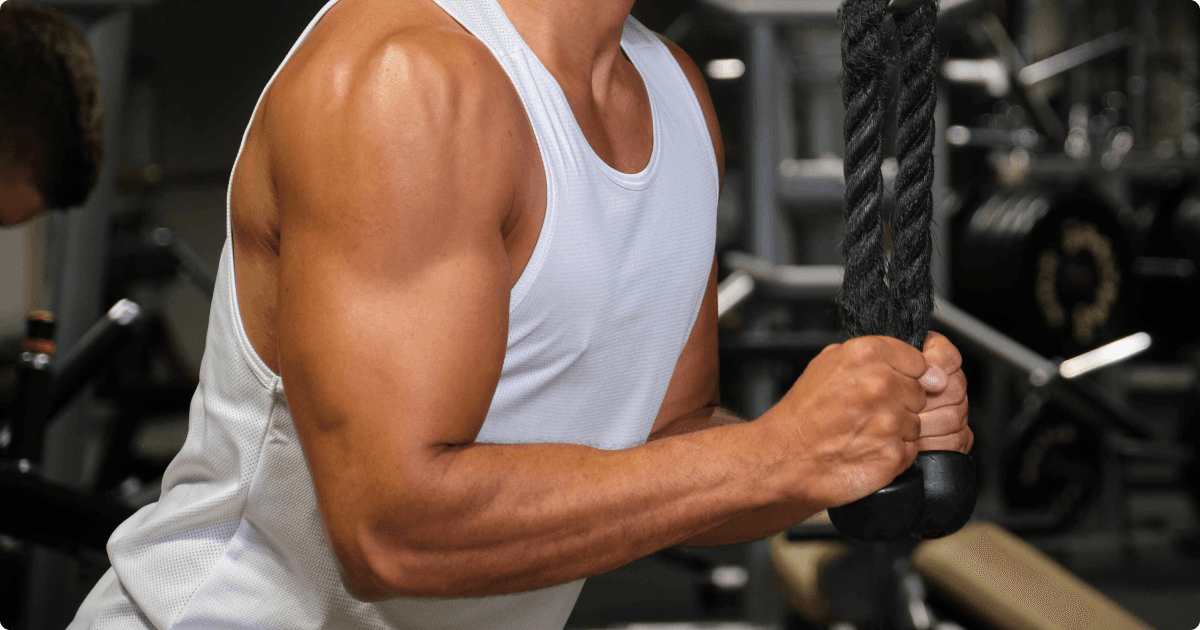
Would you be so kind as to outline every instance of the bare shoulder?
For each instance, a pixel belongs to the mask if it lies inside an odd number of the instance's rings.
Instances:
[[[511,197],[516,130],[525,119],[520,100],[500,65],[482,43],[453,23],[424,17],[362,16],[349,13],[328,24],[323,21],[280,74],[264,102],[264,126],[272,148],[273,177],[282,197],[290,190],[308,199],[324,197],[342,210],[347,206],[327,197],[331,194],[354,194],[395,199],[420,199],[413,194],[437,188],[451,193],[463,190],[456,179],[471,175],[475,199],[457,199],[460,207],[502,209],[504,197]],[[354,207],[372,208],[369,202]],[[374,24],[391,18],[391,24]]]
[[[719,125],[703,73],[687,53],[679,46],[665,37],[659,35],[660,40],[666,45],[680,66],[692,87],[703,110],[715,151],[719,170],[723,176],[725,163],[724,154],[724,148]]]

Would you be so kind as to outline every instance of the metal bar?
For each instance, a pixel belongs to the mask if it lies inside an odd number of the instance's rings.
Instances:
[[[706,4],[716,9],[738,16],[759,18],[766,17],[781,21],[804,22],[813,25],[824,23],[836,23],[838,10],[842,0],[704,0]],[[978,0],[940,0],[941,12],[952,12],[974,5],[983,4]]]
[[[14,453],[25,465],[39,466],[43,450],[46,420],[49,416],[49,400],[47,393],[51,386],[53,372],[51,362],[51,355],[31,352],[25,352],[18,367],[17,391],[13,407],[15,414],[9,427],[11,431],[9,445],[5,450]]]
[[[718,284],[717,294],[718,308],[718,319],[720,320],[751,296],[755,287],[754,280],[747,273],[736,271]]]
[[[199,289],[211,302],[215,289],[216,278],[208,272],[199,256],[185,243],[176,237],[173,231],[165,227],[160,227],[151,232],[150,239],[153,243],[168,250],[178,263],[177,270],[177,275]]]
[[[841,4],[840,0],[706,0],[706,4],[718,9],[738,16],[760,18],[767,17],[779,20],[789,20],[802,21],[810,23],[819,22],[836,23],[838,8]]]
[[[1037,384],[1045,384],[1057,374],[1058,365],[945,300],[936,298],[933,316],[934,321],[958,337],[986,350],[1009,365],[1030,376],[1031,380]]]
[[[72,349],[70,353],[57,365],[54,381],[51,385],[48,418],[52,418],[73,400],[74,396],[89,382],[103,364],[112,357],[115,349],[125,344],[129,332],[142,316],[141,307],[129,300],[121,300],[108,311]]]
[[[995,13],[987,12],[979,21],[980,27],[1000,56],[1006,60],[1011,76],[1018,81],[1018,91],[1030,108],[1042,130],[1057,144],[1066,139],[1066,132],[1058,115],[1049,104],[1046,97],[1030,90],[1019,82],[1018,74],[1027,67],[1024,59],[1002,23]]]
[[[773,292],[779,292],[798,299],[833,299],[841,287],[844,275],[844,267],[834,265],[823,266],[809,265],[779,265],[739,252],[730,252],[725,257],[726,264],[735,270],[743,272]]]
[[[775,228],[777,223],[775,197],[775,178],[777,155],[774,118],[776,101],[774,91],[776,47],[774,25],[767,19],[758,19],[751,23],[749,30],[749,88],[746,103],[749,145],[747,170],[750,181],[748,188],[752,225],[750,249],[756,256],[776,263]]]
[[[838,157],[823,157],[810,159],[785,159],[780,162],[776,176],[776,190],[777,198],[796,207],[796,212],[807,213],[835,214],[840,217],[845,191],[843,160]],[[886,158],[883,163],[884,187],[891,190],[894,186],[897,166],[894,158]]]
[[[1122,49],[1129,45],[1130,38],[1128,30],[1122,30],[1105,35],[1025,67],[1018,74],[1018,79],[1024,86],[1031,86],[1081,66],[1089,62]]]
[[[1058,365],[945,300],[936,297],[933,316],[934,322],[966,341],[984,349],[1007,364],[1027,374],[1037,384],[1046,384],[1057,375]],[[841,285],[844,269],[838,266],[775,265],[734,251],[726,256],[726,263],[735,270],[744,272],[765,288],[792,296],[801,296],[815,299],[835,297]]]

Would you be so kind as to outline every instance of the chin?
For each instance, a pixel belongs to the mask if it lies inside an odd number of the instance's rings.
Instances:
[[[25,222],[37,216],[46,210],[42,195],[32,186],[26,183],[8,184],[0,179],[0,227],[10,227]]]
[[[0,200],[0,227],[6,228],[15,226],[30,220],[45,212],[45,208],[39,207],[30,207],[16,208],[4,207],[4,203]]]

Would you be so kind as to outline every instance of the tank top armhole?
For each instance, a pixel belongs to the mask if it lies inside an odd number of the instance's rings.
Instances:
[[[715,143],[711,133],[698,96],[682,67],[667,45],[658,35],[631,15],[627,20],[626,31],[633,30],[637,32],[641,41],[634,45],[625,47],[628,53],[643,56],[647,67],[666,68],[665,72],[673,77],[676,89],[683,90],[687,96],[684,100],[690,103],[689,108],[692,114],[693,123],[699,125],[704,137],[709,139],[705,162],[709,165],[714,187],[719,193],[720,185],[720,174],[715,152],[711,148]],[[682,351],[696,326],[707,287],[707,281],[698,293],[692,299],[690,306],[690,322],[685,328],[683,336],[676,346]],[[659,84],[657,89],[670,89],[665,85]],[[715,237],[712,244],[715,252]]]
[[[237,291],[236,272],[234,265],[234,241],[232,233],[232,196],[233,180],[240,162],[252,127],[266,95],[276,79],[290,60],[323,18],[340,0],[328,0],[297,39],[267,83],[256,102],[238,148],[226,188],[226,252],[222,252],[222,264],[227,264],[226,288],[229,292],[228,313],[242,358],[264,387],[273,392],[282,391],[282,379],[268,367],[249,340],[244,327]]]
[[[716,144],[708,127],[707,120],[697,94],[683,69],[665,42],[653,31],[631,16],[626,23],[627,30],[632,29],[638,31],[643,42],[626,48],[627,52],[635,51],[645,56],[645,60],[655,67],[669,68],[665,71],[672,75],[676,83],[676,87],[686,93],[693,119],[702,128],[704,137],[708,138],[710,147]],[[715,151],[711,150],[707,152],[706,163],[710,165],[715,185],[720,189],[720,171],[716,159]]]
[[[280,391],[282,386],[282,378],[269,368],[253,346],[249,339],[244,327],[240,310],[240,302],[237,294],[236,273],[234,268],[233,241],[231,236],[227,241],[227,253],[223,255],[222,263],[228,265],[228,277],[226,283],[226,289],[229,293],[227,302],[228,318],[229,322],[232,326],[232,332],[243,360],[247,366],[264,388],[272,392]]]
[[[545,264],[553,239],[558,216],[557,203],[559,196],[557,178],[547,157],[547,148],[541,134],[534,128],[533,132],[536,140],[546,183],[546,193],[545,208],[539,235],[530,258],[517,281],[510,291],[509,306],[510,315],[515,311],[531,289]],[[526,115],[530,115],[527,107],[525,107]]]

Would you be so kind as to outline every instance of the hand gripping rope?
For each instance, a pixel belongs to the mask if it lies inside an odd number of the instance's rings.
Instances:
[[[844,243],[845,277],[837,300],[849,335],[890,335],[922,349],[929,327],[935,299],[931,272],[932,240],[934,114],[937,101],[936,75],[939,53],[934,36],[938,10],[937,0],[846,0],[841,7],[846,156],[844,161],[846,234]],[[883,489],[857,502],[828,510],[832,521],[843,536],[861,542],[879,542],[908,537],[922,539],[942,537],[960,529],[972,514],[977,493],[974,463],[969,456],[958,452],[928,451],[920,453],[916,464]],[[881,134],[885,116],[885,85],[888,57],[885,51],[884,23],[889,15],[895,24],[899,76],[896,201],[891,221],[892,247],[885,251],[881,210],[883,195]]]

